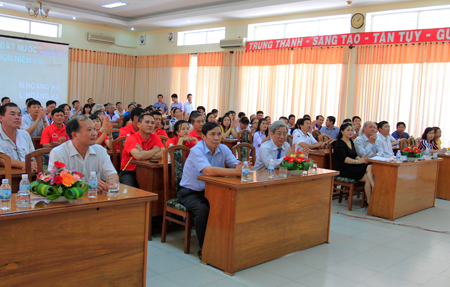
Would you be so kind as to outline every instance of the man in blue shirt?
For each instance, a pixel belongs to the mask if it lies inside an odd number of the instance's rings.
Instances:
[[[209,212],[209,203],[205,196],[205,182],[197,179],[199,175],[214,176],[240,176],[242,171],[242,163],[238,161],[226,145],[220,144],[222,131],[220,127],[217,123],[209,122],[202,126],[202,141],[198,142],[191,150],[189,155],[184,165],[182,178],[180,182],[180,189],[177,196],[180,201],[188,210],[194,214],[194,223],[199,243],[200,249],[198,255],[201,261],[203,243]],[[225,165],[230,168],[224,168]]]
[[[409,134],[405,132],[406,126],[407,125],[403,122],[398,122],[396,126],[397,130],[396,131],[392,133],[392,137],[393,137],[397,140],[399,140],[403,138],[408,139],[410,138],[410,136]]]
[[[163,96],[162,94],[158,94],[157,99],[159,100],[152,106],[156,109],[161,108],[163,114],[167,114],[168,112],[168,108],[166,104],[166,103],[163,102]]]
[[[333,116],[328,116],[326,120],[326,122],[325,126],[320,129],[321,134],[325,134],[329,135],[332,139],[337,139],[337,135],[339,134],[340,129],[334,125],[336,121],[335,117]]]
[[[178,101],[178,97],[177,94],[173,94],[172,93],[171,98],[173,102],[171,105],[171,110],[175,107],[181,110],[182,111],[184,111],[184,107],[182,103]]]

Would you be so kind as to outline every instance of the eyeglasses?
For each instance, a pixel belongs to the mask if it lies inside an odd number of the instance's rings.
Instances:
[[[278,132],[274,134],[275,136],[280,137],[287,137],[287,133],[280,133]]]

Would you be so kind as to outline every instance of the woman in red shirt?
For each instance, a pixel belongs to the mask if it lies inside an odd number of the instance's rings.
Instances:
[[[94,123],[96,132],[98,133],[98,137],[95,144],[99,144],[106,148],[111,149],[111,145],[113,140],[112,133],[112,124],[110,123],[109,122],[107,117],[104,117],[103,120],[105,122],[104,126],[102,120],[96,115],[90,115],[89,117]]]
[[[174,145],[183,145],[189,148],[191,148],[195,146],[198,142],[197,138],[193,137],[189,137],[189,123],[183,120],[178,120],[175,124],[173,129],[176,136],[172,138],[169,138],[166,143],[166,148],[168,148],[171,144]]]

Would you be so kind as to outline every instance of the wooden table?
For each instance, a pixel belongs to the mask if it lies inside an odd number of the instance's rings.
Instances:
[[[20,184],[22,174],[25,174],[25,170],[24,170],[20,168],[11,168],[12,184],[11,183],[12,193],[17,193],[17,192],[19,188],[19,182]],[[5,167],[0,167],[0,179],[4,179],[5,175]],[[35,175],[36,174],[33,174],[33,178]]]
[[[318,168],[322,168],[329,169],[330,167],[330,154],[328,150],[326,149],[327,150],[320,149],[322,150],[311,150],[309,153],[309,158],[312,159],[317,166]]]
[[[34,147],[36,150],[42,148],[42,145],[40,144],[41,140],[41,136],[32,136],[32,140]]]
[[[438,155],[439,158],[442,158],[443,161],[440,163],[437,184],[437,188],[436,197],[439,198],[443,199],[450,200],[450,154],[440,153]]]
[[[119,197],[109,197],[100,194],[96,199],[87,199],[87,194],[75,201],[63,203],[49,203],[45,198],[32,199],[33,208],[15,208],[15,196],[12,197],[12,208],[9,212],[0,211],[0,223],[1,227],[0,238],[0,285],[6,286],[146,286],[147,240],[149,224],[150,202],[157,199],[157,195],[127,186],[121,184]]]
[[[226,145],[231,151],[232,149],[232,147],[236,145],[238,141],[237,139],[231,140],[233,139],[224,139],[226,140],[222,140],[221,143],[222,144]]]
[[[434,159],[432,160],[400,163],[382,162],[373,160],[369,160],[372,165],[372,172],[375,177],[375,185],[371,197],[367,214],[384,218],[391,220],[404,216],[432,207],[434,208],[437,183],[437,179],[439,164],[443,159]]]
[[[287,178],[280,178],[276,175],[271,181],[267,177],[267,171],[263,170],[254,172],[252,181],[242,183],[239,177],[223,177],[201,176],[198,178],[206,182],[205,197],[209,200],[210,208],[202,256],[203,263],[212,265],[231,275],[235,272],[285,255],[300,250],[328,242],[330,222],[333,177],[339,174],[337,171],[318,169],[318,175],[300,176],[291,176]]]

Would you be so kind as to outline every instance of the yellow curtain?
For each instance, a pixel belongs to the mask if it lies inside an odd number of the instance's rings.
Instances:
[[[282,116],[288,116],[291,112],[299,117],[308,114],[314,116],[319,114],[339,116],[339,107],[346,91],[348,56],[348,48],[334,47],[330,48],[309,48],[289,50],[277,50],[250,52],[235,52],[235,72],[234,105],[237,110],[252,114],[259,110],[264,111],[266,115],[270,115],[274,120]]]
[[[122,101],[125,105],[133,95],[135,66],[135,57],[133,56],[86,50],[72,48],[70,55],[70,68],[69,91],[69,105],[74,99],[79,100],[82,104],[86,103],[88,98],[93,98],[94,102],[102,104],[109,102],[113,102]]]
[[[191,55],[189,54],[179,54],[175,55],[162,55],[138,56],[136,60],[136,78],[135,101],[142,104],[143,106],[147,106],[156,102],[157,102],[157,95],[161,93],[164,97],[164,102],[170,107],[171,100],[170,97],[173,94],[177,94],[180,101],[184,102],[188,93],[189,68]]]
[[[215,53],[199,53],[197,56],[197,86],[195,98],[196,103],[205,107],[207,112],[215,108],[218,109],[220,114],[224,113],[230,109],[230,95],[231,73],[231,54],[228,52],[219,52]]]
[[[450,103],[448,92],[450,88],[450,43],[423,43],[412,45],[392,45],[360,46],[356,48],[356,68],[354,114],[362,117],[363,121],[380,121],[385,120],[389,122],[393,133],[397,121],[405,122],[408,133],[417,137],[421,136],[426,127],[433,126],[438,126],[443,130],[442,141],[444,146],[450,146],[450,133],[444,131],[450,130],[450,123],[445,120],[445,109]]]

